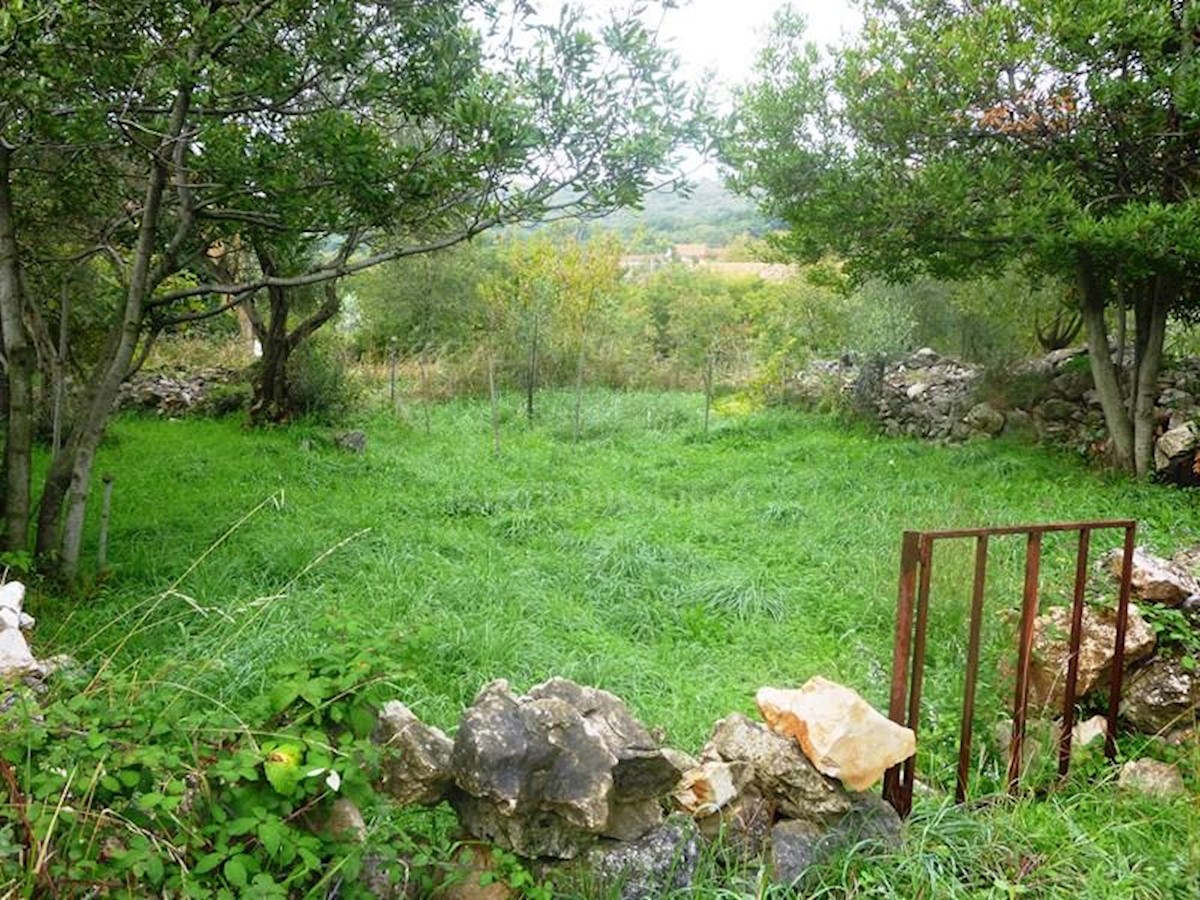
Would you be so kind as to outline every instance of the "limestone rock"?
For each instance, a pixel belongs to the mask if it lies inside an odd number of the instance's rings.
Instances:
[[[689,888],[696,874],[701,851],[699,831],[694,821],[689,816],[672,816],[663,825],[633,842],[600,844],[588,852],[585,862],[596,880],[616,891],[615,895],[623,900],[654,900],[676,891],[684,891]]]
[[[912,756],[916,749],[914,733],[909,729],[891,721],[870,706],[857,692],[821,677],[814,677],[798,690],[783,690],[766,687],[757,691],[756,702],[763,716],[772,730],[797,741],[815,767],[824,774],[837,778],[852,790],[864,790],[879,780],[888,768]]]
[[[365,821],[360,811],[354,802],[344,797],[339,797],[333,803],[330,812],[327,828],[330,836],[339,841],[360,843],[365,841],[367,836],[367,830]]]
[[[1173,459],[1187,453],[1195,451],[1200,444],[1200,427],[1194,422],[1189,421],[1170,429],[1160,436],[1155,444],[1154,453],[1155,468],[1159,471],[1167,468]]]
[[[0,680],[11,680],[40,673],[40,668],[27,643],[23,630],[33,627],[33,619],[21,611],[26,589],[21,582],[12,581],[0,586]]]
[[[707,816],[720,810],[738,797],[738,789],[735,783],[733,768],[729,763],[718,761],[708,761],[684,774],[673,794],[675,801],[682,810],[697,816]]]
[[[1118,780],[1118,786],[1122,789],[1144,794],[1166,797],[1185,793],[1185,787],[1178,767],[1174,764],[1169,764],[1150,759],[1140,759],[1127,762],[1122,766]]]
[[[976,404],[967,414],[964,419],[966,423],[974,432],[993,436],[999,434],[1004,428],[1006,416],[991,405],[985,402]]]
[[[1072,729],[1072,755],[1081,752],[1095,741],[1103,742],[1107,734],[1107,718],[1102,715],[1095,715],[1086,720],[1076,723]]]
[[[864,841],[873,841],[887,847],[895,847],[900,843],[902,823],[891,805],[875,795],[857,793],[853,798],[853,806],[831,829],[823,829],[808,822],[789,820],[780,821],[771,830],[771,876],[774,883],[782,885],[794,885],[801,881],[810,866],[820,863],[842,848]]]
[[[730,802],[714,813],[697,819],[697,823],[704,838],[710,842],[719,842],[721,850],[738,862],[747,862],[760,856],[767,844],[774,817],[772,806],[752,783]]]
[[[1131,574],[1131,595],[1140,600],[1159,603],[1174,607],[1200,594],[1200,582],[1184,568],[1171,561],[1148,553],[1142,547],[1136,547],[1133,554]],[[1114,548],[1101,558],[1100,564],[1119,583],[1123,561],[1123,550]]]
[[[615,793],[624,801],[656,799],[670,792],[682,774],[674,759],[664,753],[647,729],[633,717],[622,700],[609,692],[579,685],[566,679],[555,678],[531,689],[527,695],[535,700],[551,698],[562,700],[576,710],[599,735],[608,749],[617,757],[617,763],[613,775]]]
[[[736,712],[717,722],[702,755],[704,759],[746,764],[753,782],[764,797],[774,804],[782,816],[808,821],[819,822],[841,815],[850,809],[850,800],[840,785],[818,772],[795,741],[778,734]]]
[[[528,857],[575,858],[601,835],[634,841],[662,822],[661,800],[679,781],[678,758],[664,754],[646,728],[634,718],[621,700],[610,693],[554,678],[517,697],[502,680],[486,685],[463,716],[454,743],[451,761],[458,789],[450,799],[464,828],[476,838],[489,841]]]
[[[1121,714],[1128,723],[1139,731],[1152,734],[1190,726],[1200,713],[1200,672],[1186,671],[1177,659],[1160,655],[1146,666],[1130,675],[1123,687]]]
[[[1061,710],[1065,697],[1065,686],[1069,657],[1069,642],[1071,626],[1071,608],[1055,607],[1035,619],[1032,657],[1030,667],[1029,695],[1031,707]],[[1116,631],[1116,610],[1085,606],[1083,612],[1076,697],[1080,697],[1108,683],[1114,654]],[[1134,604],[1130,604],[1128,614],[1125,643],[1124,662],[1127,667],[1151,653],[1155,644],[1155,637]]]
[[[384,790],[402,805],[435,805],[445,799],[452,786],[451,755],[453,744],[443,732],[422,722],[400,701],[389,701],[380,711],[373,739],[385,748],[382,783]]]

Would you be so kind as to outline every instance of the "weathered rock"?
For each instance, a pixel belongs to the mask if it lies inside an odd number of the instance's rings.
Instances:
[[[605,837],[623,841],[634,841],[662,824],[665,816],[662,803],[656,799],[648,799],[625,802],[615,801],[611,803],[608,821],[600,835]]]
[[[1126,721],[1140,732],[1152,734],[1190,726],[1200,714],[1200,672],[1187,671],[1177,659],[1160,655],[1143,668],[1130,675],[1123,686],[1121,713]]]
[[[1142,547],[1136,547],[1133,554],[1131,574],[1131,595],[1139,600],[1158,603],[1168,606],[1177,606],[1192,597],[1200,595],[1200,582],[1185,569],[1170,561],[1146,552]],[[1119,582],[1123,564],[1123,550],[1113,549],[1102,556],[1099,565]]]
[[[1186,454],[1191,455],[1200,445],[1200,427],[1195,422],[1187,421],[1167,431],[1159,437],[1155,444],[1154,453],[1155,470],[1161,471],[1170,466],[1172,460]]]
[[[380,712],[374,735],[375,742],[384,746],[382,786],[384,790],[402,805],[435,805],[446,798],[453,784],[451,765],[452,742],[442,731],[421,722],[401,701],[389,701]]]
[[[1032,417],[1029,413],[1021,409],[1012,409],[1006,414],[1003,434],[1025,439],[1033,438],[1036,432]]]
[[[337,433],[334,437],[334,442],[338,449],[355,454],[361,454],[366,452],[367,440],[365,433],[360,430],[351,430]]]
[[[808,822],[789,820],[780,821],[771,830],[771,873],[773,883],[784,885],[794,885],[801,881],[810,867],[820,863],[845,847],[864,841],[872,841],[887,847],[897,846],[900,842],[902,823],[893,808],[879,797],[867,794],[855,794],[852,809],[827,830]]]
[[[610,890],[616,890],[621,900],[652,900],[673,891],[684,891],[690,886],[696,874],[701,851],[700,835],[695,822],[688,816],[680,815],[669,818],[664,824],[635,841],[622,843],[604,842],[590,850],[584,860],[594,879]]]
[[[1067,607],[1056,607],[1035,619],[1033,649],[1030,667],[1030,703],[1034,708],[1047,707],[1055,711],[1061,710],[1065,697],[1065,686],[1069,656],[1069,641],[1071,626],[1071,610]],[[1083,612],[1076,697],[1081,697],[1093,690],[1107,684],[1114,655],[1116,632],[1116,610],[1085,606]],[[1124,661],[1127,666],[1147,656],[1154,649],[1155,637],[1135,605],[1130,603],[1126,631]]]
[[[764,798],[755,786],[750,784],[738,796],[718,811],[696,820],[702,834],[708,842],[718,842],[725,853],[731,854],[734,860],[744,862],[759,857],[766,846],[774,817],[772,805]]]
[[[1078,405],[1069,401],[1056,398],[1051,398],[1044,401],[1037,406],[1035,411],[1042,419],[1053,422],[1069,422],[1078,416],[1080,410]]]
[[[738,797],[738,789],[736,785],[732,766],[728,763],[720,761],[712,761],[704,763],[685,773],[673,793],[674,800],[682,810],[696,816],[708,816],[722,809]]]
[[[998,435],[1004,428],[1006,416],[990,404],[984,402],[974,405],[963,419],[973,431],[990,436]]]
[[[354,802],[344,797],[338,797],[331,806],[327,828],[328,832],[333,839],[339,841],[360,843],[366,840],[367,834],[366,824],[361,812]]]
[[[1144,794],[1165,797],[1183,794],[1186,790],[1178,767],[1174,764],[1169,764],[1151,759],[1140,759],[1127,762],[1122,766],[1118,780],[1118,786],[1122,789]]]
[[[0,586],[0,680],[10,680],[40,673],[40,668],[27,643],[23,630],[33,627],[33,619],[21,611],[26,589],[21,582],[12,581]]]
[[[630,841],[658,826],[662,819],[660,799],[670,792],[681,774],[674,761],[657,747],[653,737],[616,696],[558,678],[533,688],[527,696],[514,696],[505,681],[487,684],[464,715],[454,742],[451,762],[459,790],[450,798],[462,824],[472,835],[529,857],[574,858],[603,834]]]
[[[536,700],[551,698],[562,700],[576,710],[599,735],[607,747],[617,757],[617,764],[612,773],[615,793],[623,801],[657,799],[670,792],[682,774],[674,759],[663,752],[648,730],[634,718],[622,700],[609,692],[579,685],[566,679],[555,678],[531,689],[528,696]]]
[[[850,809],[850,800],[839,784],[818,772],[804,754],[796,741],[775,733],[740,714],[736,713],[716,722],[702,759],[748,764],[753,782],[764,797],[774,804],[782,816],[808,821],[821,822],[841,815]]]
[[[814,677],[798,690],[763,688],[758,691],[756,701],[762,715],[772,730],[797,741],[817,770],[840,781],[852,790],[864,790],[879,780],[887,769],[915,754],[915,735],[911,730],[886,718],[867,703],[857,692],[821,677]]]

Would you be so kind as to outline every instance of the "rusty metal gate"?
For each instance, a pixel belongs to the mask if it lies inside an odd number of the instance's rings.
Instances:
[[[1038,589],[1043,535],[1052,532],[1078,532],[1068,663],[1058,761],[1060,778],[1069,772],[1085,589],[1087,579],[1091,534],[1097,530],[1118,529],[1125,531],[1104,754],[1111,760],[1115,757],[1115,739],[1121,689],[1136,522],[1130,519],[1033,525],[903,532],[889,717],[917,733],[924,673],[934,543],[944,540],[975,539],[975,558],[957,771],[956,801],[966,800],[976,683],[978,673],[989,543],[992,537],[1022,535],[1026,537],[1024,585],[1017,645],[1016,681],[1007,783],[1010,794],[1016,792],[1020,782],[1029,696],[1029,678],[1035,619],[1038,613]],[[887,771],[882,793],[902,817],[911,812],[916,755]]]

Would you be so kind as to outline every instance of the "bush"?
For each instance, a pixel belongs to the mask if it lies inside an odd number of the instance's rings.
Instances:
[[[226,384],[213,385],[199,408],[202,414],[214,417],[220,417],[244,411],[249,408],[253,393],[252,386],[243,380]]]
[[[292,416],[306,418],[322,424],[335,424],[348,416],[355,408],[361,397],[361,386],[347,375],[348,362],[344,349],[327,340],[316,339],[305,342],[291,354],[288,363],[289,398]]]

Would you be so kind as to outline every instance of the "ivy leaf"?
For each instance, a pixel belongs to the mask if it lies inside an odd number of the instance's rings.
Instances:
[[[303,753],[303,746],[296,744],[286,744],[269,751],[263,765],[264,771],[268,781],[278,794],[288,796],[294,794],[304,774],[300,764]]]

